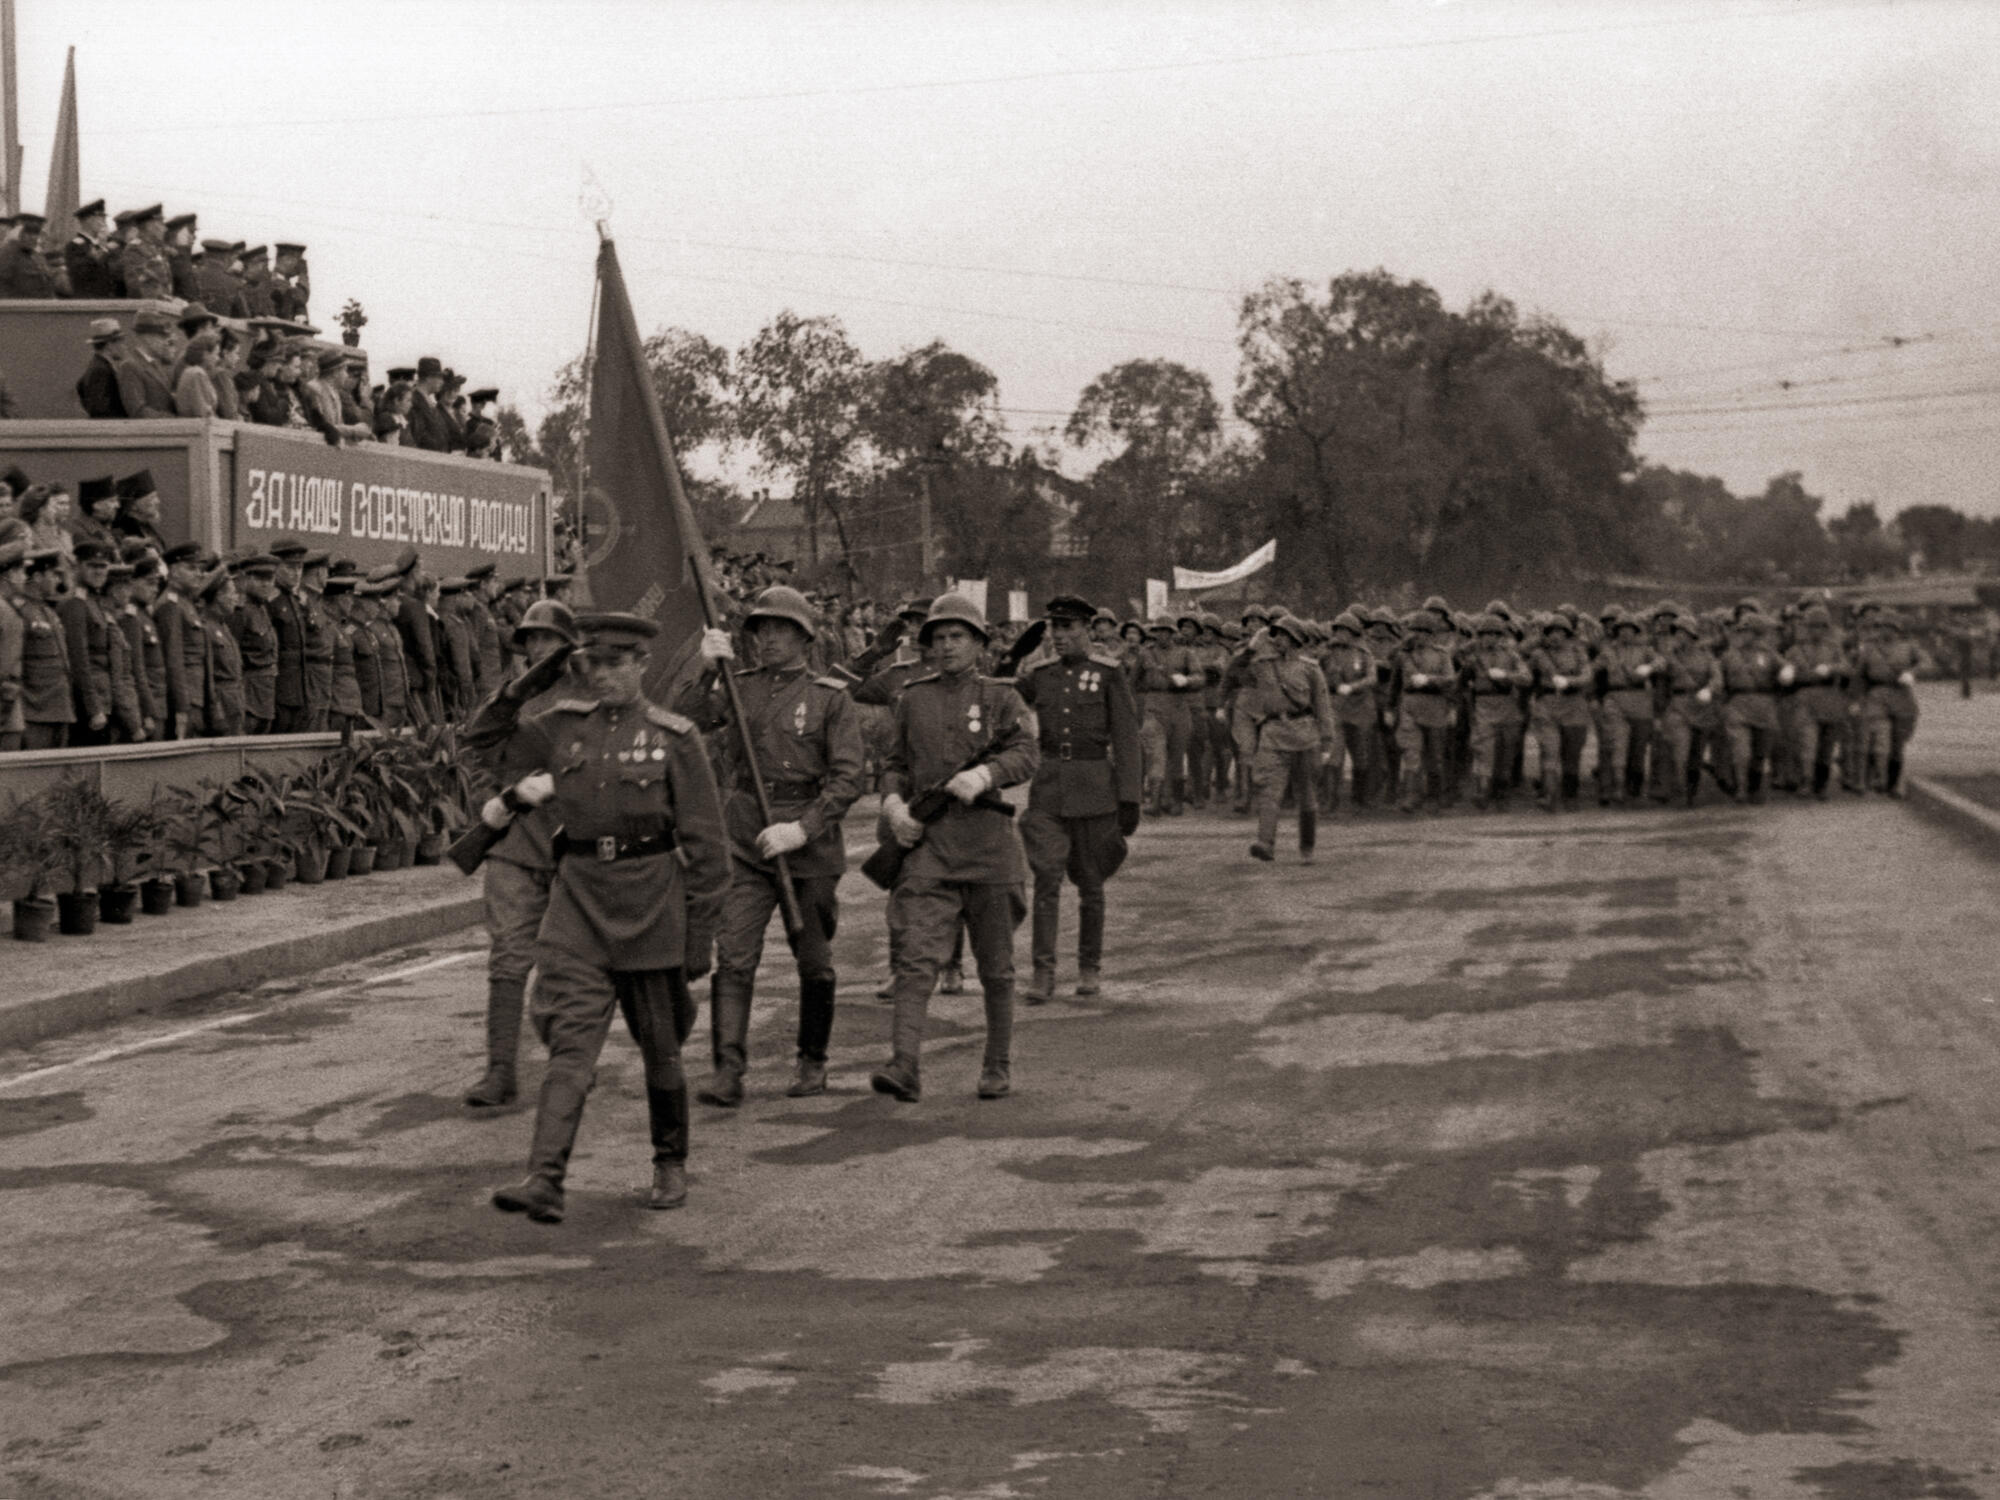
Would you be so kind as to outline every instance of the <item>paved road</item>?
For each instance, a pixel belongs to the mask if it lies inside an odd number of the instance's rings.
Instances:
[[[2000,941],[2000,874],[1899,804],[1844,799],[1826,807],[1341,823],[1312,870],[1247,862],[1241,822],[1191,817],[1148,829],[1114,901],[1115,980],[1099,1004],[1067,1000],[1026,1017],[1011,1101],[976,1103],[976,999],[943,1000],[920,1107],[869,1094],[887,1011],[855,997],[841,1014],[835,1093],[786,1102],[780,1027],[762,1030],[748,1107],[698,1117],[693,1201],[682,1213],[646,1213],[642,1078],[623,1034],[607,1055],[560,1228],[493,1213],[485,1191],[518,1173],[528,1115],[469,1122],[452,1101],[477,1068],[478,952],[438,948],[3,1058],[0,1117],[0,1494],[32,1498],[824,1496],[1834,1497],[2000,1496]],[[871,992],[881,956],[879,906],[854,879],[840,947],[852,997]]]

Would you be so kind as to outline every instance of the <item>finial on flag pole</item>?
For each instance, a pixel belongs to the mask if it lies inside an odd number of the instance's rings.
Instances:
[[[582,170],[582,183],[577,204],[582,215],[593,223],[599,235],[601,243],[609,239],[608,222],[614,207],[613,201],[596,176],[589,164],[585,163]]]

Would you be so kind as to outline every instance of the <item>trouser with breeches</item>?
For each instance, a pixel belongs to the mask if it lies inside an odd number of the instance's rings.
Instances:
[[[969,937],[984,996],[987,1065],[1005,1069],[1010,1061],[1014,1000],[1013,934],[1027,910],[1019,884],[974,884],[907,875],[898,884],[889,899],[891,921],[900,922],[903,935],[893,983],[892,1051],[913,1071],[918,1070],[929,1004],[940,968],[947,959],[962,924]]]
[[[1522,725],[1518,710],[1511,698],[1501,699],[1497,709],[1487,709],[1483,699],[1475,707],[1468,750],[1472,795],[1475,805],[1484,807],[1492,797],[1505,801],[1514,753],[1522,735]]]
[[[717,1070],[732,1069],[740,1074],[747,1065],[747,1039],[755,976],[762,956],[766,932],[779,902],[778,875],[736,860],[717,926],[715,972],[710,984],[713,1058]],[[837,877],[795,877],[792,882],[801,916],[801,931],[788,938],[800,979],[800,1007],[797,1041],[798,1056],[823,1064],[826,1059],[834,1017],[836,980],[831,947],[838,918]]]
[[[608,969],[569,952],[545,946],[538,951],[539,982],[529,1018],[550,1055],[540,1094],[529,1165],[531,1174],[561,1184],[587,1099],[596,1078],[596,1065],[615,1012],[621,1012],[643,1060],[654,1163],[685,1161],[688,1153],[689,1119],[688,1093],[681,1062],[681,1047],[693,1023],[695,1007],[680,969],[625,971]]]
[[[1116,813],[1068,819],[1032,806],[1022,816],[1020,829],[1033,877],[1032,967],[1038,974],[1053,971],[1057,961],[1062,883],[1066,877],[1077,887],[1079,912],[1078,969],[1093,972],[1101,967],[1105,913],[1106,870],[1114,870],[1125,856],[1125,839],[1118,829]]]
[[[485,917],[489,935],[487,1037],[488,1063],[511,1068],[516,1063],[525,989],[537,955],[537,936],[548,902],[554,870],[522,866],[506,860],[488,859],[482,867]]]
[[[1259,843],[1268,848],[1275,847],[1281,803],[1288,786],[1296,802],[1300,853],[1310,853],[1316,846],[1318,807],[1316,783],[1320,755],[1317,750],[1282,751],[1260,744],[1253,761],[1253,779]]]

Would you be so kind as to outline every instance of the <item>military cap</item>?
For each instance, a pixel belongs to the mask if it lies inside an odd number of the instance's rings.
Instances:
[[[207,599],[219,590],[222,585],[231,579],[232,575],[227,567],[217,565],[197,582],[193,591],[198,599]]]
[[[299,561],[302,568],[307,569],[327,567],[330,561],[330,554],[324,551],[308,551]]]
[[[122,339],[125,335],[125,329],[118,319],[110,317],[92,319],[88,326],[88,341],[94,345],[100,345]]]
[[[253,576],[274,577],[279,565],[279,559],[268,552],[254,553],[242,558],[236,565],[239,571]]]
[[[364,574],[358,562],[350,558],[341,557],[333,559],[329,566],[329,576],[360,578]]]
[[[791,623],[810,637],[817,628],[817,617],[811,602],[799,591],[786,585],[773,585],[757,595],[744,619],[746,627],[760,619],[779,619]]]
[[[181,228],[192,228],[197,226],[198,220],[198,214],[193,212],[187,212],[166,219],[166,228],[171,231]]]
[[[463,576],[468,580],[474,582],[480,582],[492,577],[497,570],[497,562],[487,561],[466,569]]]
[[[184,329],[196,327],[204,323],[219,323],[219,318],[208,310],[199,300],[190,302],[182,310],[177,321],[179,326]]]
[[[144,208],[130,211],[126,221],[130,225],[136,226],[163,217],[163,205],[157,203]]]
[[[267,549],[271,555],[284,562],[298,562],[303,560],[310,550],[304,541],[296,537],[286,536],[277,539],[268,544]]]
[[[645,650],[652,639],[658,635],[659,627],[655,622],[635,614],[616,612],[581,614],[575,617],[574,625],[585,646],[609,649]]]
[[[208,238],[200,242],[203,249],[209,253],[218,255],[233,254],[235,247],[233,243],[222,239]]]
[[[497,388],[487,387],[470,393],[469,399],[475,406],[498,400],[499,392]]]
[[[29,572],[33,573],[60,566],[65,556],[60,548],[48,547],[27,550],[25,561]]]
[[[45,215],[28,211],[24,211],[14,217],[14,222],[27,231],[38,231],[46,225]]]
[[[75,218],[82,219],[104,216],[106,207],[104,199],[100,198],[78,206],[75,212]]]
[[[1330,631],[1346,631],[1358,637],[1363,633],[1365,628],[1360,618],[1351,609],[1342,612],[1334,618],[1330,627]]]
[[[386,370],[385,374],[387,379],[393,382],[412,382],[416,377],[416,370],[411,367],[397,367]]]
[[[433,356],[424,356],[419,359],[416,369],[416,376],[420,379],[444,375],[444,368],[440,360]]]
[[[80,480],[78,488],[77,499],[79,508],[87,513],[90,507],[99,500],[117,498],[116,482],[113,476],[106,475]]]
[[[247,265],[251,263],[268,259],[268,250],[266,246],[258,245],[258,246],[241,249],[238,253],[241,260]]]
[[[406,576],[416,567],[419,560],[419,553],[415,547],[406,545],[400,552],[392,565],[396,577]]]
[[[277,242],[274,247],[277,254],[303,254],[306,248],[303,244],[287,242]]]
[[[29,552],[29,543],[27,539],[22,538],[0,543],[0,572],[8,571],[23,564]]]
[[[897,609],[898,618],[917,621],[920,625],[929,615],[932,599],[925,597],[912,597],[904,601]]]
[[[170,565],[195,561],[200,558],[204,550],[199,542],[187,541],[169,547],[163,555],[163,561]]]
[[[135,563],[154,555],[154,551],[150,543],[140,538],[130,538],[121,543],[120,554],[122,560],[129,563]]]
[[[510,593],[534,586],[538,581],[526,575],[519,575],[507,580],[503,587],[503,594]]]
[[[541,631],[555,634],[575,645],[577,640],[573,613],[567,605],[558,600],[542,599],[531,604],[511,633],[512,644],[518,647],[525,646],[527,637],[534,632]]]
[[[110,563],[113,559],[113,549],[109,544],[93,540],[79,540],[73,544],[72,557],[77,564],[95,563]]]
[[[135,317],[133,325],[135,332],[164,332],[172,330],[176,326],[173,319],[164,312],[150,308],[139,310]]]
[[[1092,621],[1100,614],[1089,602],[1075,595],[1060,595],[1049,601],[1044,612],[1048,620],[1075,623],[1087,623]]]
[[[135,500],[157,493],[157,487],[150,469],[141,469],[121,478],[117,485],[117,492],[122,502]]]
[[[347,574],[345,575],[331,576],[326,580],[324,591],[329,596],[344,595],[354,591],[360,581],[355,575]]]
[[[138,574],[139,570],[131,564],[123,563],[112,563],[107,570],[106,586],[109,587],[132,581]]]
[[[441,597],[454,596],[463,592],[469,585],[469,581],[461,576],[441,579],[438,584],[438,592]]]

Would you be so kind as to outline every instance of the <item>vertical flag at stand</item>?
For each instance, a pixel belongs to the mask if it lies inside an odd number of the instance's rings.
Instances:
[[[45,252],[59,254],[77,232],[76,211],[80,204],[80,155],[76,100],[74,48],[70,47],[68,56],[48,179],[45,209],[46,222],[39,242]]]
[[[606,236],[601,244],[597,268],[598,300],[585,453],[584,538],[579,597],[591,609],[639,613],[661,627],[645,686],[659,701],[697,646],[705,619],[696,568],[707,566],[706,548],[684,490],[666,423],[658,402],[613,242]]]

